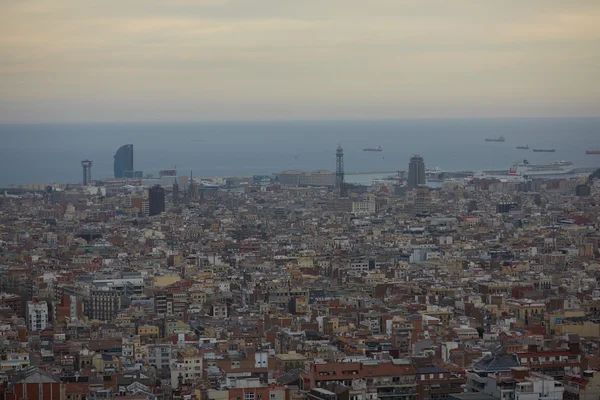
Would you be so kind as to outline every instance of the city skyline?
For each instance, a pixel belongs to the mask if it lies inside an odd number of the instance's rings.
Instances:
[[[369,0],[253,0],[103,0],[0,0],[0,221],[0,400],[66,400],[97,399],[169,400],[600,400],[600,134],[600,2],[596,0]]]
[[[422,155],[433,170],[436,166],[445,171],[507,169],[515,162],[526,158],[532,163],[550,163],[559,160],[571,161],[578,167],[599,167],[600,157],[585,153],[598,148],[597,135],[600,119],[522,119],[518,120],[425,120],[399,121],[239,123],[157,124],[114,124],[0,125],[0,135],[4,140],[0,153],[0,165],[5,174],[0,174],[1,188],[13,184],[32,183],[81,182],[80,160],[93,160],[93,179],[114,177],[114,153],[124,143],[135,143],[135,175],[156,173],[175,166],[182,171],[193,170],[202,176],[230,176],[272,173],[288,169],[311,171],[318,169],[336,170],[331,153],[340,143],[344,146],[346,172],[388,171],[405,170],[409,158],[416,153]],[[516,148],[526,142],[533,148],[556,148],[556,153],[535,153]],[[502,134],[506,142],[496,143],[485,142],[484,138],[498,138]],[[382,146],[382,152],[364,152],[363,148]]]
[[[600,38],[600,5],[593,0],[569,2],[536,0],[527,2],[427,1],[305,1],[299,4],[259,0],[250,5],[239,1],[216,0],[167,2],[162,0],[147,1],[143,6],[110,0],[100,6],[72,1],[1,2],[0,11],[6,18],[1,27],[0,55],[0,123],[51,122],[240,120],[477,117],[599,116],[600,88],[595,78]]]

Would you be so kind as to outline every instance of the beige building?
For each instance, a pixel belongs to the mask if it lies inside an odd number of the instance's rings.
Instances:
[[[181,280],[181,277],[178,275],[164,275],[160,276],[155,276],[154,279],[154,285],[155,287],[162,288],[173,284]]]
[[[171,387],[178,388],[180,383],[189,382],[197,382],[202,379],[203,369],[203,358],[198,349],[190,347],[185,349],[179,358],[171,362]]]
[[[538,301],[534,301],[526,299],[522,300],[510,299],[512,300],[507,300],[505,304],[509,312],[515,316],[519,319],[523,320],[532,317],[540,318],[544,315],[546,308],[545,303]]]
[[[591,338],[600,338],[600,319],[595,319],[583,317],[575,317],[563,320],[560,324],[556,324],[554,330],[556,335],[577,334],[582,337]]]
[[[306,358],[302,355],[292,351],[286,354],[278,354],[275,356],[276,360],[276,367],[278,371],[285,372],[289,371],[293,369],[303,369]]]
[[[333,172],[326,170],[319,170],[312,172],[307,172],[295,170],[290,170],[288,171],[284,171],[278,174],[279,183],[283,185],[292,186],[335,186],[335,175]]]
[[[545,315],[544,319],[547,333],[552,334],[556,331],[556,327],[562,325],[564,320],[567,318],[576,317],[583,317],[586,313],[582,310],[562,310],[564,311],[559,311]]]

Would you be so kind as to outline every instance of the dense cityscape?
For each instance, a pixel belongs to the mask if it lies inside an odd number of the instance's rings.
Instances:
[[[189,171],[163,170],[156,176],[135,169],[133,143],[120,147],[114,155],[114,177],[94,180],[92,159],[81,161],[82,179],[79,183],[10,186],[0,196],[0,400],[36,399],[353,400],[493,400],[600,400],[600,170],[589,174],[576,173],[571,163],[532,165],[524,161],[505,171],[442,171],[425,168],[427,160],[414,154],[402,169],[366,185],[350,183],[344,169],[344,151],[341,145],[330,153],[335,172],[286,170],[276,174],[202,179]],[[363,150],[381,152],[381,147]]]

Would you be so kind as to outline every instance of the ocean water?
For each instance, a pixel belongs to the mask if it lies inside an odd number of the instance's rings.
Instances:
[[[344,149],[345,171],[353,172],[406,170],[411,154],[423,155],[427,167],[438,167],[446,171],[466,170],[507,169],[513,162],[528,159],[532,164],[562,160],[572,161],[578,167],[600,167],[600,156],[585,155],[585,149],[600,149],[600,118],[558,118],[554,119],[457,119],[440,120],[248,122],[76,124],[0,125],[0,188],[13,184],[67,182],[81,182],[81,159],[93,160],[92,179],[113,177],[113,154],[122,144],[133,143],[135,169],[156,174],[159,170],[177,168],[180,174],[188,174],[192,169],[195,176],[227,176],[276,173],[287,169],[313,170],[322,169],[335,170],[335,151],[339,143]],[[526,144],[531,147],[556,148],[556,153],[534,153],[530,150],[517,150],[516,146]],[[489,143],[483,139],[502,135],[507,140],[503,143]],[[362,152],[363,147],[383,147],[383,152]]]

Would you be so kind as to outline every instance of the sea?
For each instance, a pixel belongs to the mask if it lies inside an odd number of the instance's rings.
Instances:
[[[82,180],[81,160],[93,160],[92,179],[100,179],[113,177],[113,155],[122,144],[134,144],[134,168],[156,176],[161,169],[177,169],[179,174],[209,177],[241,176],[276,173],[285,170],[312,171],[322,169],[336,171],[335,151],[339,144],[344,149],[344,171],[372,173],[407,170],[410,157],[415,154],[423,156],[427,168],[439,167],[443,171],[508,169],[512,163],[526,159],[531,163],[545,163],[562,160],[573,162],[578,167],[600,167],[600,155],[585,155],[586,149],[600,150],[600,118],[530,118],[526,119],[446,119],[323,121],[156,123],[38,124],[0,124],[0,188],[15,184],[46,183],[76,183]],[[533,153],[532,148],[556,148],[555,153]],[[503,135],[505,142],[486,142],[485,138],[496,138]],[[383,152],[366,152],[362,149],[381,146]],[[520,145],[530,145],[530,150],[515,149]],[[353,178],[360,181],[368,178]]]

